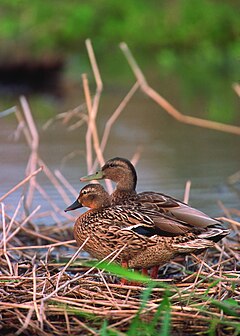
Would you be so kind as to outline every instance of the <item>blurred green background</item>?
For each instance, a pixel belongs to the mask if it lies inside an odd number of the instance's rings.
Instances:
[[[91,72],[85,47],[85,39],[91,38],[106,87],[126,86],[133,81],[132,73],[118,48],[120,42],[125,41],[131,49],[147,78],[162,89],[160,82],[164,83],[162,93],[166,95],[170,88],[176,87],[176,91],[181,99],[181,108],[200,100],[208,102],[203,117],[226,122],[239,122],[239,102],[231,87],[234,82],[239,82],[240,34],[239,1],[224,0],[203,0],[199,1],[185,0],[160,1],[152,0],[124,0],[120,1],[108,0],[68,1],[54,0],[48,1],[10,0],[1,0],[0,7],[0,62],[3,68],[6,63],[23,61],[32,62],[43,59],[60,61],[65,65],[62,77],[66,89],[66,83],[80,84],[82,72]],[[47,113],[48,108],[43,108],[41,113]]]

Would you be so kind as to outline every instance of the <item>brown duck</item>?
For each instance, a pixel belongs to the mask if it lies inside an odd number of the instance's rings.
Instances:
[[[217,241],[221,239],[228,234],[228,230],[223,229],[218,225],[210,225],[210,227],[205,224],[196,226],[180,220],[175,219],[157,210],[148,208],[136,202],[112,206],[110,196],[100,184],[90,184],[83,187],[76,201],[64,211],[68,211],[83,207],[91,208],[76,220],[74,227],[74,236],[79,246],[87,240],[84,249],[94,257],[100,260],[109,256],[109,260],[113,259],[125,266],[136,269],[149,268],[163,264],[167,262],[177,255],[200,251],[212,246]]]

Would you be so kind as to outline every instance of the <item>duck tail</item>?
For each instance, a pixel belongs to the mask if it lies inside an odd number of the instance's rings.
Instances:
[[[212,247],[214,246],[214,242],[207,239],[197,238],[193,240],[191,240],[186,242],[173,244],[173,248],[174,247],[177,249],[178,253],[183,254],[194,252],[194,253],[198,251],[200,252],[210,247]]]
[[[212,247],[219,241],[223,238],[230,233],[230,230],[222,228],[221,226],[215,226],[208,228],[206,231],[199,234],[197,236],[195,239],[186,241],[187,242],[177,242],[173,244],[173,247],[177,248],[178,252],[183,253],[195,252],[199,251],[200,252],[210,247]]]
[[[230,230],[222,228],[221,226],[215,226],[211,227],[208,227],[208,230],[200,234],[199,237],[200,238],[212,241],[212,242],[216,243],[226,236],[230,233]]]

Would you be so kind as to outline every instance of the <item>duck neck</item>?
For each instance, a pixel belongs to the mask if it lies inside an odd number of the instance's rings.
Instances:
[[[114,191],[111,196],[111,204],[114,205],[123,204],[129,200],[130,199],[134,199],[137,194],[135,190],[128,191],[126,190],[118,190],[118,189]]]
[[[103,201],[101,207],[102,208],[109,207],[111,204],[111,202],[108,194],[108,198]]]
[[[115,180],[116,184],[116,188],[114,192],[112,193],[111,198],[111,204],[121,204],[129,198],[131,197],[131,198],[136,195],[136,188],[137,178],[136,173],[134,168],[130,171],[124,173],[126,174],[121,175],[119,174]]]
[[[131,174],[127,174],[129,175],[124,176],[118,181],[116,186],[116,190],[126,192],[135,192],[137,179],[136,180],[136,176]]]

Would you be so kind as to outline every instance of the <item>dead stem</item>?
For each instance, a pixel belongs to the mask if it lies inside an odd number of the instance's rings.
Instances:
[[[117,108],[113,113],[106,123],[105,126],[101,142],[101,150],[103,153],[107,144],[111,129],[113,125],[116,121],[124,109],[139,87],[139,83],[137,82],[136,82],[124,98],[121,102]],[[94,169],[96,169],[96,163],[94,163]]]
[[[77,325],[78,324],[80,326],[89,333],[93,335],[98,336],[99,334],[94,331],[94,330],[87,326],[88,325],[78,320],[77,318],[73,318]]]
[[[90,103],[90,92],[88,84],[88,82],[86,74],[82,74],[83,85],[84,91],[87,104],[89,117],[88,124],[88,128],[86,134],[86,146],[88,173],[91,173],[93,168],[92,155],[92,138],[93,140],[93,144],[97,159],[101,166],[105,163],[105,162],[102,151],[100,146],[98,132],[96,124],[96,117],[97,113],[98,101],[95,105],[95,106]],[[107,187],[110,193],[113,190],[112,187],[110,180],[106,181]],[[100,99],[100,92],[97,90],[95,97],[95,99]]]
[[[186,183],[184,196],[183,201],[184,203],[188,204],[189,200],[190,192],[191,185],[191,181],[189,179]]]
[[[30,246],[26,246],[12,247],[7,249],[10,250],[15,250],[38,249],[52,249],[53,247],[64,246],[73,248],[75,246],[70,245],[71,243],[75,243],[75,240],[70,240],[68,241],[58,242],[58,243],[47,245],[42,245]],[[41,238],[45,237],[39,234],[37,235],[42,237]]]
[[[42,322],[42,319],[39,313],[37,302],[36,284],[36,266],[34,262],[33,269],[33,302],[34,308],[37,318],[40,323]]]
[[[24,179],[16,185],[6,193],[4,195],[0,197],[0,202],[1,202],[12,193],[14,192],[26,183],[32,178],[37,175],[37,174],[43,170],[43,166],[39,166],[41,167],[37,169],[37,170],[30,174]]]
[[[68,204],[72,201],[70,199],[63,188],[62,187],[54,175],[43,160],[40,158],[38,158],[38,163],[40,166],[44,166],[44,172],[45,174],[53,185],[58,192],[59,194],[65,202],[67,204]]]
[[[238,135],[240,135],[240,127],[216,122],[199,118],[188,116],[181,113],[175,108],[165,99],[157,92],[149,86],[141,70],[128,47],[126,43],[121,43],[120,47],[138,81],[141,88],[145,94],[146,94],[166,111],[170,115],[175,119],[180,122],[187,124],[205,128],[213,129]]]
[[[55,175],[64,186],[76,199],[78,195],[78,193],[74,187],[73,189],[73,187],[62,174],[59,170],[55,170],[54,173]]]
[[[22,326],[16,333],[16,335],[21,335],[24,331],[25,330],[27,329],[31,320],[33,312],[34,312],[34,307],[31,307],[29,310],[24,322]]]
[[[90,238],[91,237],[87,237],[83,243],[78,249],[67,263],[59,273],[58,275],[56,287],[57,289],[59,285],[59,283],[63,274],[67,269],[71,263],[73,263],[76,259],[80,252],[83,248],[87,242]]]
[[[31,212],[29,216],[26,217],[24,221],[20,224],[18,228],[9,235],[7,239],[6,237],[6,242],[9,242],[23,227],[35,214],[41,207],[40,205],[38,206]]]
[[[233,86],[233,88],[237,95],[240,97],[240,84],[236,83],[234,83]]]
[[[31,150],[31,152],[27,166],[26,173],[28,175],[36,170],[37,166],[38,154],[39,141],[39,137],[37,129],[34,121],[32,115],[29,105],[25,97],[21,95],[20,100],[21,106],[24,113],[25,118],[29,132],[31,141],[30,140],[29,146]],[[34,194],[35,182],[35,176],[34,178],[30,180],[30,182],[28,192],[26,199],[26,208],[29,209],[32,203]]]

